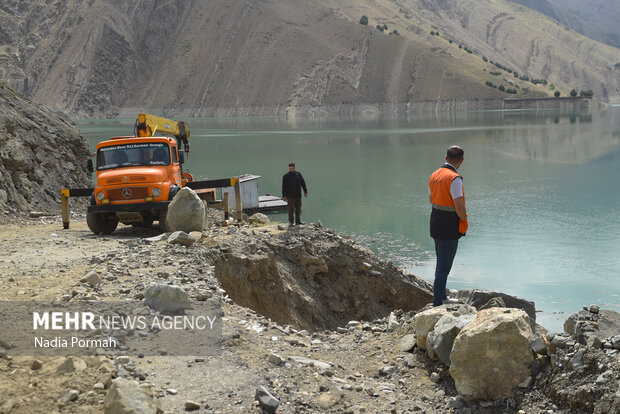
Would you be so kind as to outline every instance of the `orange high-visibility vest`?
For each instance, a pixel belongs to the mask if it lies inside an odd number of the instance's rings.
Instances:
[[[452,181],[458,177],[463,178],[455,171],[448,167],[441,167],[431,175],[429,179],[429,186],[431,194],[431,202],[434,209],[442,211],[453,212],[456,214],[456,208],[450,192],[450,188]],[[465,235],[468,228],[468,221],[459,220],[458,233]]]

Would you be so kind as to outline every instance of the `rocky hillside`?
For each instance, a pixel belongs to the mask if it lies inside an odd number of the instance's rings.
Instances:
[[[586,2],[581,0],[512,0],[515,2],[538,11],[558,21],[571,29],[595,40],[616,47],[620,47],[620,28],[618,27],[617,20],[620,15],[620,3],[613,0],[591,0]]]
[[[304,0],[176,1],[135,0],[124,2],[64,0],[38,1],[7,0],[0,7],[0,77],[25,95],[76,117],[135,116],[136,111],[146,110],[183,116],[271,114],[295,116],[312,116],[406,112],[410,110],[448,108],[457,100],[463,108],[484,106],[480,101],[514,97],[505,90],[512,89],[521,97],[550,95],[550,85],[536,85],[513,76],[513,70],[531,79],[546,79],[565,94],[573,88],[594,90],[595,97],[608,101],[620,101],[618,50],[596,43],[527,8],[505,1],[387,0],[369,1],[322,0],[310,2]],[[369,25],[358,24],[362,15],[368,16]],[[505,68],[483,61],[482,56]]]
[[[37,105],[22,97],[6,86],[0,85],[0,212],[7,214],[23,214],[33,210],[42,211],[58,211],[60,204],[60,189],[67,187],[88,187],[90,182],[86,164],[89,154],[88,145],[71,119],[65,114],[41,105]]]

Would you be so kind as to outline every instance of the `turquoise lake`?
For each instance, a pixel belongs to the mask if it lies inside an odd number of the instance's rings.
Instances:
[[[498,290],[535,301],[539,312],[537,321],[548,329],[559,331],[564,319],[584,306],[595,303],[604,308],[620,311],[620,113],[620,106],[579,114],[527,111],[496,111],[436,114],[405,121],[290,121],[277,118],[214,119],[187,119],[191,133],[191,150],[185,166],[197,178],[222,178],[248,173],[259,175],[259,193],[281,195],[281,180],[289,162],[294,160],[307,183],[310,197],[303,199],[302,220],[309,222],[320,220],[326,226],[350,235],[382,257],[390,259],[413,274],[432,282],[434,271],[433,242],[429,235],[428,176],[442,164],[448,145],[461,145],[465,151],[465,160],[459,171],[463,176],[470,223],[468,235],[462,239],[448,283],[449,289],[481,288]],[[133,134],[134,120],[90,120],[77,122],[93,151],[97,142],[112,136]],[[273,220],[287,222],[285,214],[271,214]]]

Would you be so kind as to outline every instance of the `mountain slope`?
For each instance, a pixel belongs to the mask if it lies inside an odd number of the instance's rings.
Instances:
[[[548,19],[528,9],[504,1],[356,0],[241,0],[234,2],[223,0],[146,0],[118,1],[92,0],[88,3],[77,0],[7,0],[0,5],[0,78],[33,99],[82,118],[95,117],[133,116],[144,109],[171,116],[258,115],[320,116],[327,114],[409,111],[421,102],[438,102],[440,107],[458,101],[475,108],[485,104],[480,102],[512,96],[485,85],[485,81],[515,89],[520,97],[550,95],[549,87],[533,85],[482,61],[482,55],[535,78],[547,77],[565,92],[571,88],[592,89],[597,97],[613,101],[619,99],[618,72],[612,68],[618,52],[569,31],[560,42],[552,40],[565,28],[557,27],[547,33],[536,29],[522,42],[522,25],[549,25]],[[390,31],[396,28],[401,36],[388,35],[373,28],[378,21],[387,22]],[[369,27],[358,24],[362,13],[372,18]],[[430,28],[440,29],[442,36],[429,36]],[[476,53],[468,53],[457,45],[461,43]],[[559,74],[554,69],[566,67],[572,70]]]
[[[620,3],[614,0],[591,0],[587,1],[579,0],[511,0],[513,1],[540,12],[556,20],[570,28],[595,40],[616,47],[620,47],[620,28],[617,23],[620,16]]]
[[[346,0],[319,0],[347,19],[354,20],[362,13],[370,17],[371,22],[386,23],[390,26],[396,26],[403,35],[425,38],[439,46],[443,43],[435,36],[430,36],[429,31],[439,31],[441,36],[465,45],[479,54],[530,77],[547,79],[565,93],[573,89],[593,90],[596,97],[604,101],[620,102],[620,50],[593,41],[532,10],[509,1],[499,0],[359,0],[353,8]]]

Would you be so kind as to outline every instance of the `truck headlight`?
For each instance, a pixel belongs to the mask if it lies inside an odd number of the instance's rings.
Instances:
[[[102,201],[105,197],[104,193],[102,192],[98,192],[96,196],[97,200]]]
[[[162,193],[160,189],[158,188],[154,188],[152,191],[152,195],[153,197],[157,197],[161,196]]]

